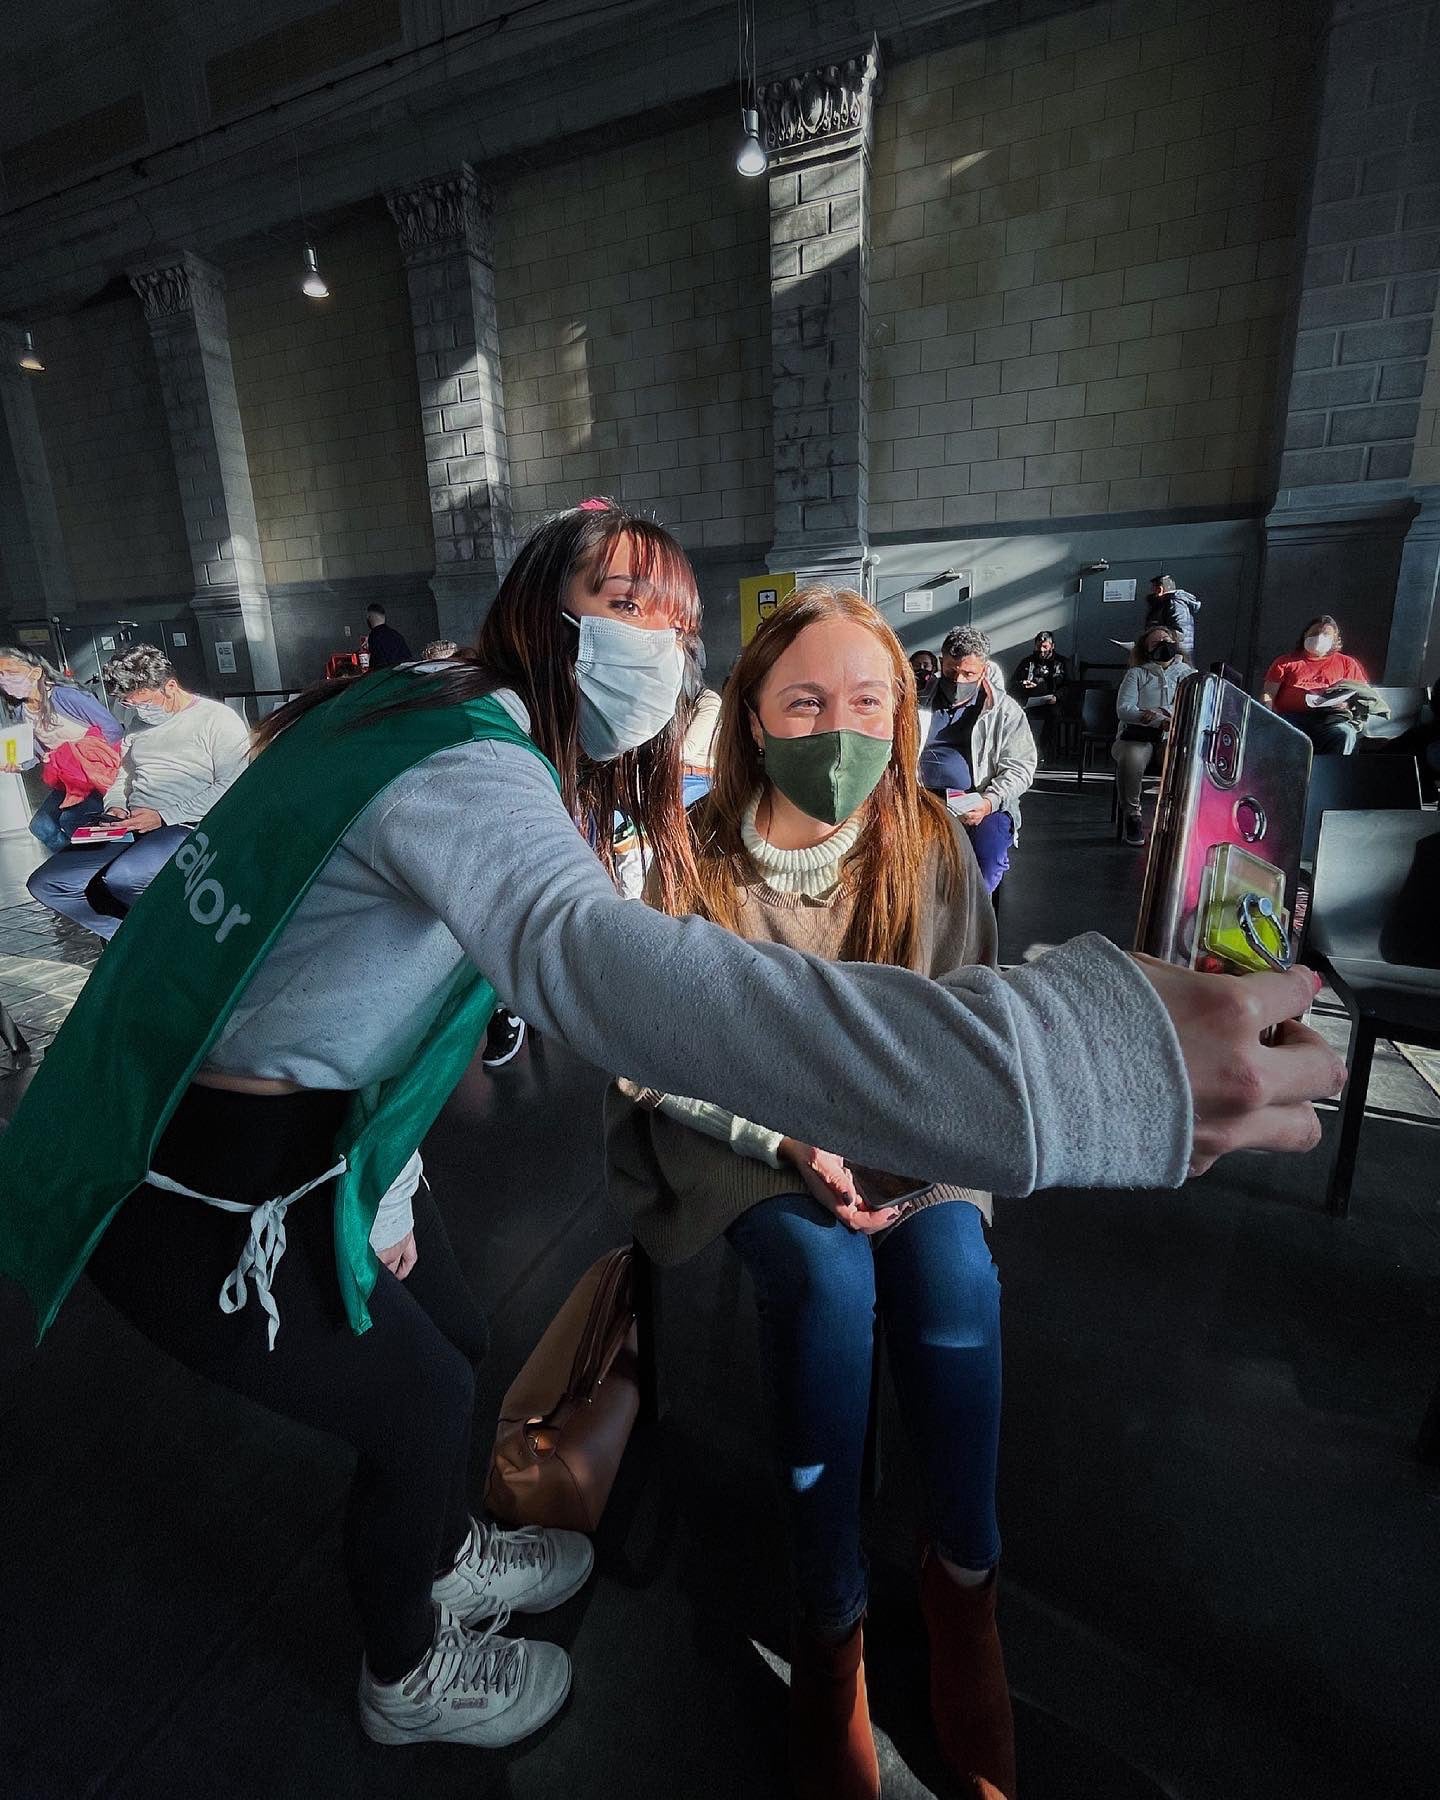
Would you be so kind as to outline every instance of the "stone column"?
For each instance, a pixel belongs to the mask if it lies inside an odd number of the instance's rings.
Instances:
[[[1374,673],[1415,659],[1390,641],[1401,625],[1397,596],[1402,564],[1424,537],[1407,538],[1415,512],[1412,457],[1440,279],[1440,142],[1434,135],[1435,94],[1440,91],[1440,0],[1330,0],[1303,273],[1275,507],[1266,522],[1266,559],[1256,648],[1261,666],[1313,614],[1332,611],[1345,625],[1346,644]]]
[[[39,423],[32,384],[45,376],[22,370],[17,364],[24,347],[24,329],[0,320],[0,558],[15,613],[49,617],[73,606],[75,597]]]
[[[195,580],[194,606],[210,679],[218,693],[280,688],[280,675],[247,454],[236,392],[221,273],[191,252],[130,272],[130,281],[143,306],[156,357]]]
[[[870,164],[874,108],[881,77],[878,43],[842,60],[765,83],[759,97],[769,156],[775,541],[767,558],[771,570],[795,570],[799,581],[822,580],[863,590],[868,540],[868,305]]]
[[[467,164],[455,171],[387,195],[407,269],[435,548],[434,591],[441,635],[463,643],[473,640],[514,551],[508,453],[495,293],[492,196]]]

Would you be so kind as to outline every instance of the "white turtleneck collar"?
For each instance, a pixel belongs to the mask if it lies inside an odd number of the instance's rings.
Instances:
[[[741,828],[744,847],[769,888],[779,893],[821,899],[832,893],[839,885],[841,864],[857,842],[865,820],[863,807],[822,843],[808,848],[784,850],[775,847],[760,835],[755,822],[763,789],[753,794],[742,815]]]

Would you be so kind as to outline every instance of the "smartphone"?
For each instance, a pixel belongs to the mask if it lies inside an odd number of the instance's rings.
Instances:
[[[936,1184],[911,1177],[899,1176],[876,1169],[851,1163],[849,1168],[866,1210],[882,1211],[915,1202]]]
[[[1169,962],[1208,972],[1247,973],[1292,966],[1305,922],[1300,859],[1313,748],[1309,737],[1221,674],[1195,674],[1180,685],[1167,745],[1154,831],[1150,841],[1135,949]]]

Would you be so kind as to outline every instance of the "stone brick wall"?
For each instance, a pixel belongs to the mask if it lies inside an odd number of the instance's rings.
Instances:
[[[225,270],[233,357],[267,582],[282,583],[429,571],[434,560],[413,345],[404,272],[391,221],[381,215],[318,238],[321,267],[331,288],[330,300],[315,302],[300,295],[301,244]]]
[[[1440,334],[1434,334],[1426,379],[1420,399],[1412,467],[1412,479],[1416,485],[1440,485]]]
[[[962,45],[893,70],[877,123],[872,280],[871,528],[878,531],[1254,502],[1273,489],[1272,422],[1284,317],[1294,278],[1297,216],[1313,77],[1311,11],[1299,0],[1263,0],[1235,9],[1201,0],[1121,0]]]
[[[657,139],[522,177],[500,192],[497,202],[497,290],[515,529],[519,537],[546,511],[601,491],[658,511],[683,541],[696,547],[768,542],[772,533],[766,184],[734,172],[735,126],[728,115]]]
[[[35,329],[47,366],[32,386],[76,598],[83,603],[133,601],[190,594],[193,578],[162,397],[150,341],[138,301],[127,298],[45,321]]]
[[[1440,271],[1440,140],[1435,125],[1440,90],[1440,2],[1381,7],[1359,0],[1331,31],[1281,476],[1281,487],[1403,479],[1410,471]]]

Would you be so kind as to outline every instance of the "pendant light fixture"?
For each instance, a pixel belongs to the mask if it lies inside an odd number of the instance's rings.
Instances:
[[[330,290],[319,270],[316,249],[312,243],[307,242],[304,249],[305,273],[301,286],[302,293],[313,299],[329,298]]]
[[[292,148],[294,155],[297,192],[297,204],[305,236],[303,260],[304,272],[301,284],[301,292],[310,299],[319,300],[330,297],[330,289],[319,269],[317,252],[305,208],[298,147],[298,142],[292,132]]]
[[[18,360],[18,367],[31,372],[44,372],[46,366],[35,348],[31,330],[24,330],[24,346]]]
[[[738,0],[739,74],[741,114],[743,136],[736,157],[736,170],[747,177],[757,177],[765,173],[768,166],[768,154],[761,135],[756,70],[754,0]]]

